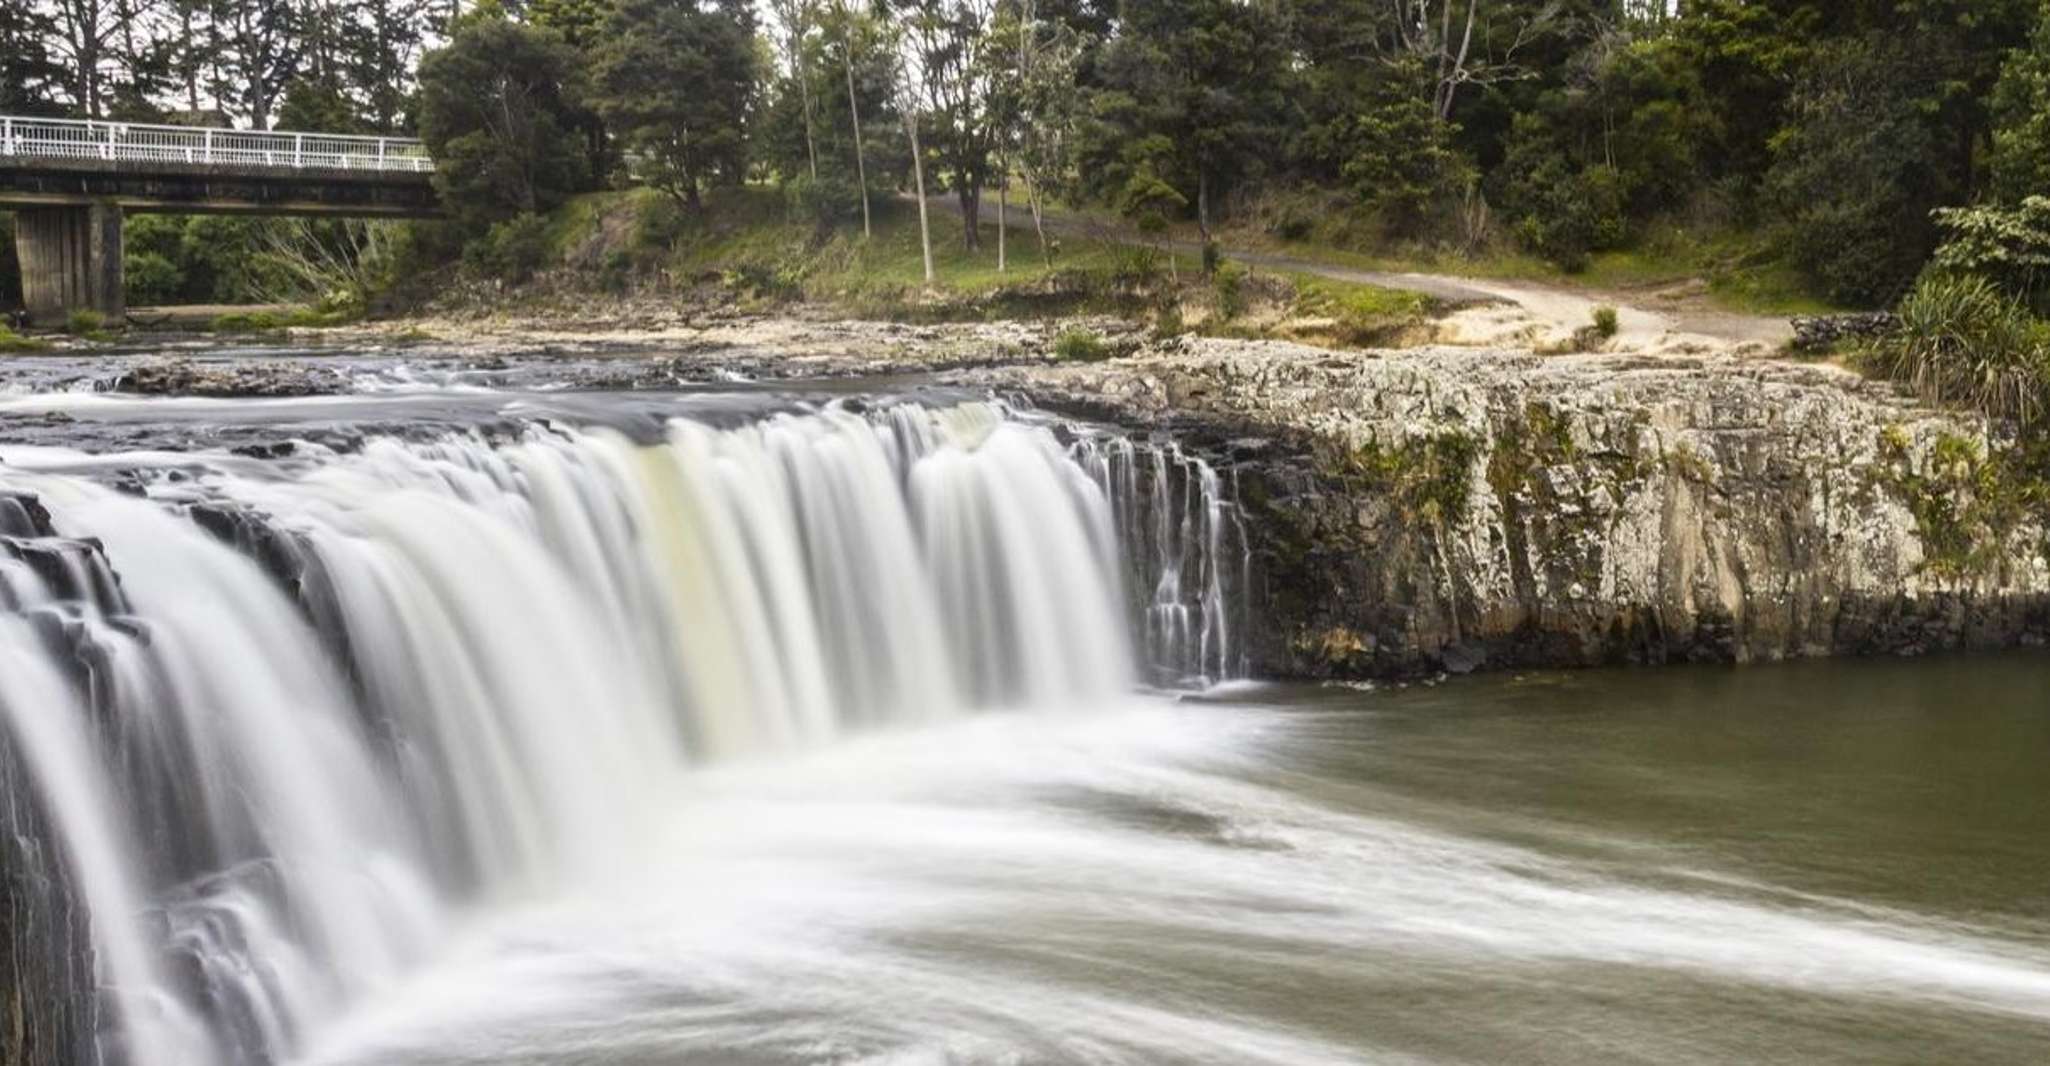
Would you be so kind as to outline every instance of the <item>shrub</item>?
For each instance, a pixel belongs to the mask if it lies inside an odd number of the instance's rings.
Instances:
[[[1153,329],[1156,338],[1164,339],[1180,335],[1186,328],[1179,305],[1171,305],[1160,310],[1155,321]]]
[[[465,247],[464,258],[471,267],[484,275],[515,284],[525,282],[541,269],[548,255],[547,223],[540,215],[527,213],[493,225],[486,234]]]
[[[688,229],[690,220],[674,198],[666,196],[645,196],[637,204],[629,249],[637,255],[656,257],[669,251]]]
[[[1615,308],[1608,306],[1598,306],[1592,312],[1593,329],[1603,339],[1615,338],[1620,329],[1619,311]]]
[[[123,266],[123,283],[127,301],[132,304],[144,306],[159,305],[176,302],[184,283],[183,273],[168,257],[152,252],[137,252],[125,256]]]
[[[2017,206],[1989,205],[1936,211],[1936,220],[1946,235],[1932,262],[1936,270],[1953,275],[1972,275],[1985,278],[2009,294],[2028,303],[2038,313],[2050,312],[2050,196],[2029,196]]]
[[[774,300],[794,297],[801,294],[803,276],[801,268],[775,262],[756,260],[747,260],[738,263],[722,272],[721,281],[725,288],[747,298],[761,300]]]
[[[821,233],[845,222],[858,220],[861,212],[861,189],[859,183],[851,179],[828,173],[815,179],[804,173],[786,182],[784,192],[789,217],[792,222],[811,225]]]
[[[1246,310],[1245,282],[1248,275],[1243,267],[1228,265],[1214,273],[1213,284],[1219,318],[1226,321],[1236,318]]]
[[[2035,420],[2050,400],[2050,327],[2032,317],[2021,304],[1981,277],[1933,274],[1925,277],[1898,307],[1899,331],[1867,348],[1860,360],[1871,371],[1911,386],[1920,395],[1931,402],[1965,404],[1990,417],[2011,418],[2026,424]]]
[[[1269,225],[1269,232],[1284,241],[1299,241],[1309,236],[1314,228],[1314,220],[1306,214],[1299,213],[1292,208],[1284,208],[1282,213]]]
[[[1110,349],[1102,337],[1093,331],[1072,327],[1060,334],[1054,343],[1054,353],[1060,361],[1085,362],[1102,361],[1110,356]]]
[[[64,331],[75,336],[92,337],[105,334],[107,319],[102,313],[88,309],[75,309],[68,314]]]
[[[1150,245],[1131,244],[1112,246],[1112,280],[1117,283],[1135,286],[1147,286],[1157,281],[1163,272],[1160,250]]]

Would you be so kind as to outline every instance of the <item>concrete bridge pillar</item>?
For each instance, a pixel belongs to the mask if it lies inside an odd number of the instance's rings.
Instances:
[[[88,205],[22,208],[15,212],[16,243],[21,274],[24,304],[32,320],[41,325],[59,324],[74,310],[91,309],[118,321],[125,313],[123,282],[123,212],[117,204],[97,202]]]

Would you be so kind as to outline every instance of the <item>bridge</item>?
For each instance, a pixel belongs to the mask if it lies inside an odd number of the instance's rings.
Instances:
[[[88,308],[116,318],[124,313],[122,220],[130,212],[370,217],[429,217],[440,213],[431,179],[434,165],[423,144],[416,139],[284,131],[254,131],[0,115],[0,210],[14,211],[25,304],[33,321],[58,321],[73,309]]]

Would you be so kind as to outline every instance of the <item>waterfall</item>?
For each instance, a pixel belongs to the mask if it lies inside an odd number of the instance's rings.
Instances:
[[[1235,506],[1213,469],[1171,446],[1026,421],[990,404],[939,409],[900,405],[863,413],[837,406],[723,429],[678,419],[653,440],[538,423],[497,441],[475,433],[422,441],[378,437],[347,453],[305,444],[275,462],[225,455],[94,457],[37,450],[0,459],[0,811],[17,834],[10,861],[40,863],[38,899],[69,893],[88,915],[101,1010],[91,1043],[106,1066],[202,1066],[288,1062],[316,1028],[419,962],[466,907],[541,898],[618,871],[667,785],[695,765],[802,751],[860,731],[900,728],[996,707],[1070,712],[1111,701],[1138,683],[1196,684],[1238,672],[1236,601],[1246,559]]]

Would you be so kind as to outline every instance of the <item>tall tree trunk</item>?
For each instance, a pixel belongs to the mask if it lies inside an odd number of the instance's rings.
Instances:
[[[925,182],[923,176],[922,153],[919,141],[915,109],[906,107],[905,120],[911,143],[919,217],[925,284],[929,287],[933,285],[935,277]]]
[[[195,51],[193,23],[193,5],[192,0],[180,4],[181,28],[181,55],[180,64],[183,69],[189,114],[196,117],[199,110],[198,77],[198,61]]]
[[[1028,204],[1033,220],[1038,244],[1044,264],[1050,269],[1053,262],[1045,230],[1041,194],[1037,184],[1028,170],[1025,176]]]
[[[866,180],[864,151],[858,97],[853,73],[851,32],[847,23],[843,6],[842,14],[843,42],[843,64],[849,97],[858,179],[860,186],[864,240],[872,237],[869,191]]]
[[[1197,219],[1200,233],[1204,242],[1208,243],[1211,238],[1209,219],[1209,184],[1207,171],[1199,166],[1198,213]]]
[[[979,252],[981,248],[979,232],[979,204],[980,186],[963,180],[957,185],[956,192],[962,215],[964,250],[971,253]]]
[[[809,80],[802,57],[802,42],[799,28],[793,24],[790,31],[790,48],[793,73],[799,83],[810,176],[815,184],[818,178],[818,165],[814,129],[814,109],[809,87]]]
[[[1000,172],[998,180],[999,197],[997,227],[997,269],[999,273],[1005,272],[1007,267],[1006,253],[1008,166],[1000,163]]]

